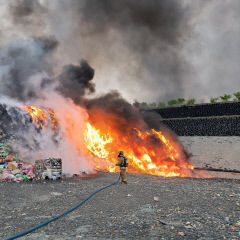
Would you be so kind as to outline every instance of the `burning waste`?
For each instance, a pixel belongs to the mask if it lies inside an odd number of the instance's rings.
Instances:
[[[187,158],[180,143],[176,139],[173,134],[165,129],[160,130],[150,129],[146,129],[142,121],[137,120],[134,124],[135,119],[128,119],[127,124],[124,117],[114,113],[102,111],[96,107],[83,110],[88,112],[88,118],[79,123],[77,118],[69,109],[65,112],[58,112],[64,115],[59,116],[51,109],[42,108],[32,105],[30,106],[22,106],[22,108],[15,108],[15,111],[24,112],[30,117],[28,120],[29,129],[27,131],[25,125],[26,136],[30,134],[37,136],[47,132],[52,141],[55,142],[55,148],[61,147],[61,142],[65,139],[79,155],[87,161],[90,167],[88,172],[97,171],[101,171],[114,172],[118,171],[115,165],[118,152],[120,148],[129,156],[129,172],[150,174],[159,176],[170,177],[176,176],[181,177],[192,176],[192,170],[195,167],[187,162]],[[6,151],[10,146],[7,148],[0,148],[1,154],[0,175],[1,179],[18,181],[27,180],[34,178],[41,179],[56,179],[61,177],[62,171],[62,163],[60,158],[56,159],[36,160],[36,154],[26,160],[26,162],[21,161],[10,151]],[[20,147],[17,143],[21,138],[25,144],[25,149],[29,148],[28,153],[32,148],[37,153],[36,146],[29,145],[29,140],[35,142],[44,140],[40,139],[32,138],[26,140],[20,134],[12,145]],[[76,159],[74,173],[86,172],[85,168],[81,169],[80,164],[81,159]],[[65,166],[71,164],[67,158],[63,159]],[[118,125],[126,126],[122,129]],[[23,171],[26,165],[28,170]],[[7,111],[11,116],[11,110]],[[83,108],[79,114],[82,115]],[[40,152],[45,150],[40,148]],[[142,128],[138,127],[142,124]],[[20,148],[24,148],[22,144]],[[20,154],[22,149],[19,149]],[[16,130],[16,133],[20,130]]]
[[[56,39],[48,38],[31,38],[27,40],[18,39],[0,49],[0,128],[3,134],[0,133],[0,143],[9,143],[14,153],[9,152],[5,157],[4,150],[0,150],[2,155],[0,170],[0,179],[6,179],[6,174],[13,174],[9,178],[16,179],[20,176],[14,173],[22,174],[19,180],[36,177],[40,178],[38,169],[42,169],[46,177],[54,179],[60,177],[61,173],[68,174],[77,174],[81,172],[92,173],[98,171],[114,172],[118,171],[115,165],[119,150],[124,151],[128,157],[129,163],[128,172],[137,173],[143,173],[167,177],[181,177],[194,176],[194,166],[190,164],[183,148],[173,133],[160,124],[160,115],[140,111],[127,102],[118,92],[112,91],[97,97],[87,97],[95,92],[95,84],[93,83],[94,71],[86,61],[75,64],[64,65],[57,75],[54,71],[54,64],[50,60],[55,49],[58,45]],[[62,160],[61,171],[54,172],[53,165],[47,161],[50,158]],[[21,166],[26,163],[30,165],[29,172],[23,171]],[[16,156],[22,161],[16,161],[9,156]],[[46,160],[48,164],[35,161],[40,159]],[[17,169],[8,169],[13,165]],[[11,165],[7,162],[11,158]]]
[[[97,128],[91,120],[84,122],[83,133],[83,139],[79,142],[84,142],[84,146],[78,145],[79,141],[73,134],[75,122],[69,113],[67,113],[66,117],[69,124],[67,134],[71,142],[80,153],[84,153],[89,156],[90,161],[94,169],[97,170],[113,172],[117,171],[115,165],[117,152],[121,149],[129,155],[129,172],[140,172],[160,176],[170,177],[173,176],[178,176],[182,177],[187,176],[189,171],[195,167],[188,163],[186,157],[182,151],[181,146],[173,136],[171,136],[170,132],[157,131],[153,129],[143,130],[136,128],[125,129],[123,132],[118,130],[117,125],[115,130],[111,121],[113,116],[105,116],[104,113],[98,114],[93,119],[98,119]],[[50,121],[52,129],[56,129],[57,120],[54,111],[44,110],[35,106],[24,106],[23,108],[29,113],[32,118],[33,123],[38,127],[43,128],[48,125],[48,121]],[[99,124],[99,122],[104,122],[104,118],[108,124]]]

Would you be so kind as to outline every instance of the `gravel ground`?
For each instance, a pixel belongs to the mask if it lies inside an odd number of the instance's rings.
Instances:
[[[180,178],[163,178],[154,176],[137,174],[128,174],[129,184],[125,185],[119,184],[100,192],[75,211],[44,227],[20,239],[24,240],[59,239],[65,240],[69,239],[200,239],[204,240],[217,239],[240,239],[240,180],[234,179],[202,179]],[[59,181],[20,183],[0,183],[0,239],[6,238],[36,225],[70,208],[82,200],[88,195],[100,187],[115,181],[118,175],[114,174],[101,173],[98,177],[83,179],[75,179]]]

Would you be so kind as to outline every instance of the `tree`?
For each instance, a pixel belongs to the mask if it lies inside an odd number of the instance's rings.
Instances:
[[[240,92],[237,92],[233,94],[235,96],[238,101],[240,101]]]
[[[189,105],[194,105],[196,101],[194,98],[192,98],[188,100],[186,104]]]
[[[179,102],[177,100],[173,99],[174,100],[169,100],[168,102],[168,106],[169,105],[172,106],[170,105],[175,105]]]
[[[185,101],[185,99],[183,98],[178,98],[177,100],[178,104],[183,104]]]
[[[166,103],[163,101],[162,101],[158,103],[158,107],[161,108],[162,108],[166,107]]]
[[[222,95],[224,96],[220,96],[220,98],[223,99],[221,100],[225,102],[229,100],[232,96],[227,94]]]
[[[212,103],[216,103],[219,98],[217,96],[216,98],[212,97],[211,96],[210,102]]]

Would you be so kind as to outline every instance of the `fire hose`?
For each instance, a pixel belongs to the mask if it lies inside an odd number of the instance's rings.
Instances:
[[[70,213],[82,205],[88,200],[96,194],[105,189],[117,184],[119,182],[120,178],[120,175],[117,180],[110,184],[102,187],[98,189],[94,192],[92,193],[83,200],[76,205],[70,209],[48,220],[40,224],[25,231],[10,237],[4,240],[11,240],[16,239],[20,237],[24,236],[52,222]]]

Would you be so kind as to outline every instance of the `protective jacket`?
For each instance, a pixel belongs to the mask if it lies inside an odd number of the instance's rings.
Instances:
[[[121,181],[120,183],[124,183],[125,185],[127,183],[126,172],[126,168],[125,159],[124,155],[119,155],[118,158],[118,163],[116,165],[120,167],[120,171]]]
[[[118,163],[116,165],[120,167],[120,169],[126,169],[124,158],[123,156],[119,156],[118,159]]]

